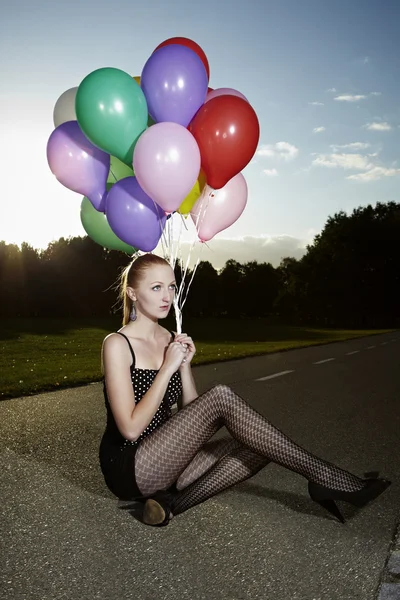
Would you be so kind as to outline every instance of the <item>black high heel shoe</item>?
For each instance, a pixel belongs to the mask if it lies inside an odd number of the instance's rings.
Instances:
[[[343,523],[345,523],[345,519],[336,505],[335,500],[343,501],[359,508],[364,506],[376,498],[388,488],[392,483],[388,480],[377,478],[375,479],[367,479],[363,488],[357,491],[349,492],[334,490],[312,482],[308,482],[308,489],[311,499],[319,504]]]
[[[173,498],[173,495],[167,491],[160,490],[147,499],[144,506],[143,515],[143,522],[148,525],[161,527],[162,526],[167,526],[172,517],[171,507]]]

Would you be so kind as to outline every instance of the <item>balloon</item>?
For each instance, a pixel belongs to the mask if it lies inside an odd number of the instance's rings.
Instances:
[[[109,226],[106,215],[104,213],[96,211],[87,197],[84,197],[81,204],[80,216],[82,224],[88,236],[95,242],[101,245],[102,247],[114,250],[119,250],[133,255],[136,251],[135,248],[125,243],[116,236]]]
[[[208,83],[206,71],[202,62],[195,52],[184,46],[176,45],[168,45],[154,52],[145,64],[141,77],[141,86],[147,100],[149,113],[156,122],[174,122],[187,127],[198,110],[204,103],[207,93]]]
[[[248,193],[247,183],[243,175],[240,173],[234,177],[221,189],[217,190],[213,190],[207,186],[208,193],[204,193],[197,201],[192,209],[191,214],[192,219],[196,226],[200,241],[207,241],[213,238],[216,234],[232,225],[240,216],[243,212],[246,206]]]
[[[61,124],[68,121],[76,120],[75,104],[75,100],[78,87],[74,87],[65,91],[58,99],[55,105],[53,113],[53,118],[54,126],[57,127]]]
[[[47,159],[51,170],[61,184],[73,191],[83,194],[89,198],[96,210],[104,211],[107,192],[106,187],[106,182],[110,166],[110,157],[91,143],[85,136],[76,121],[69,121],[57,127],[50,136],[47,146]]]
[[[166,216],[157,204],[142,190],[136,177],[128,177],[117,182],[109,191],[106,206],[106,214],[109,225],[115,234],[123,241],[145,252],[150,252],[157,246],[166,222]]]
[[[209,91],[206,98],[205,102],[207,102],[216,97],[223,95],[231,95],[239,97],[248,102],[248,99],[240,92],[234,89],[230,88],[217,88],[217,89]]]
[[[210,77],[210,69],[208,60],[206,55],[202,49],[197,43],[190,39],[183,37],[174,37],[166,40],[157,46],[154,52],[161,48],[172,44],[176,44],[180,45],[185,46],[195,52],[199,57],[202,61],[206,71],[208,81]]]
[[[114,68],[101,68],[94,71],[84,78],[78,89],[76,97],[76,113],[79,124],[85,134],[94,144],[127,164],[131,164],[135,144],[142,132],[146,129],[148,113],[146,100],[142,90],[135,80],[127,72]]]
[[[224,95],[213,99],[203,105],[198,112],[191,123],[189,129],[197,141],[201,154],[201,165],[206,176],[208,185],[215,189],[221,188],[233,177],[237,174],[249,163],[257,148],[260,132],[257,116],[250,104],[241,98],[231,95]]]
[[[113,156],[110,156],[110,168],[107,180],[107,183],[113,184],[123,178],[131,176],[134,176],[134,172],[132,168]]]
[[[200,196],[206,184],[206,179],[202,170],[199,175],[199,176],[194,185],[192,189],[180,206],[178,212],[181,214],[187,215],[191,210],[193,206],[197,200]]]
[[[148,115],[147,126],[149,127],[155,124],[155,122],[150,115]],[[140,87],[141,85],[141,77],[139,76],[134,76],[133,79],[137,82]]]
[[[165,122],[156,124],[143,133],[136,146],[133,159],[133,167],[140,186],[164,211],[171,212],[177,209],[192,189],[199,175],[200,167],[200,152],[197,144],[191,133],[184,127],[178,124]]]

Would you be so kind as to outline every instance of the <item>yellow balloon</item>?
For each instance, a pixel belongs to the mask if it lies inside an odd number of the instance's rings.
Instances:
[[[133,77],[136,82],[137,82],[140,87],[141,83],[141,77],[139,76],[135,76]]]
[[[200,196],[206,184],[206,178],[204,173],[201,169],[199,176],[192,189],[187,196],[180,206],[178,210],[179,214],[185,215],[189,213],[197,200]]]

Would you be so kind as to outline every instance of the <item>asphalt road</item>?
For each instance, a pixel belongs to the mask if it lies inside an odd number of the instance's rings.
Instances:
[[[0,402],[0,557],[0,597],[4,600],[114,600],[118,599],[153,600],[367,600],[400,598],[396,591],[400,587],[381,588],[381,578],[400,516],[400,407],[400,332],[361,339],[194,368],[200,393],[216,383],[227,383],[294,440],[311,451],[359,475],[376,470],[393,481],[392,486],[375,502],[359,511],[342,504],[346,525],[340,524],[309,499],[306,479],[277,465],[270,465],[250,480],[175,518],[167,528],[150,528],[140,523],[137,507],[116,500],[105,487],[97,461],[98,445],[106,420],[100,384]]]

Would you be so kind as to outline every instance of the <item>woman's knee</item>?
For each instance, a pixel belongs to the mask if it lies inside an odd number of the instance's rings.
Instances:
[[[233,391],[228,385],[224,384],[217,384],[217,385],[212,388],[212,389],[215,393],[222,394],[231,394],[234,392]]]

